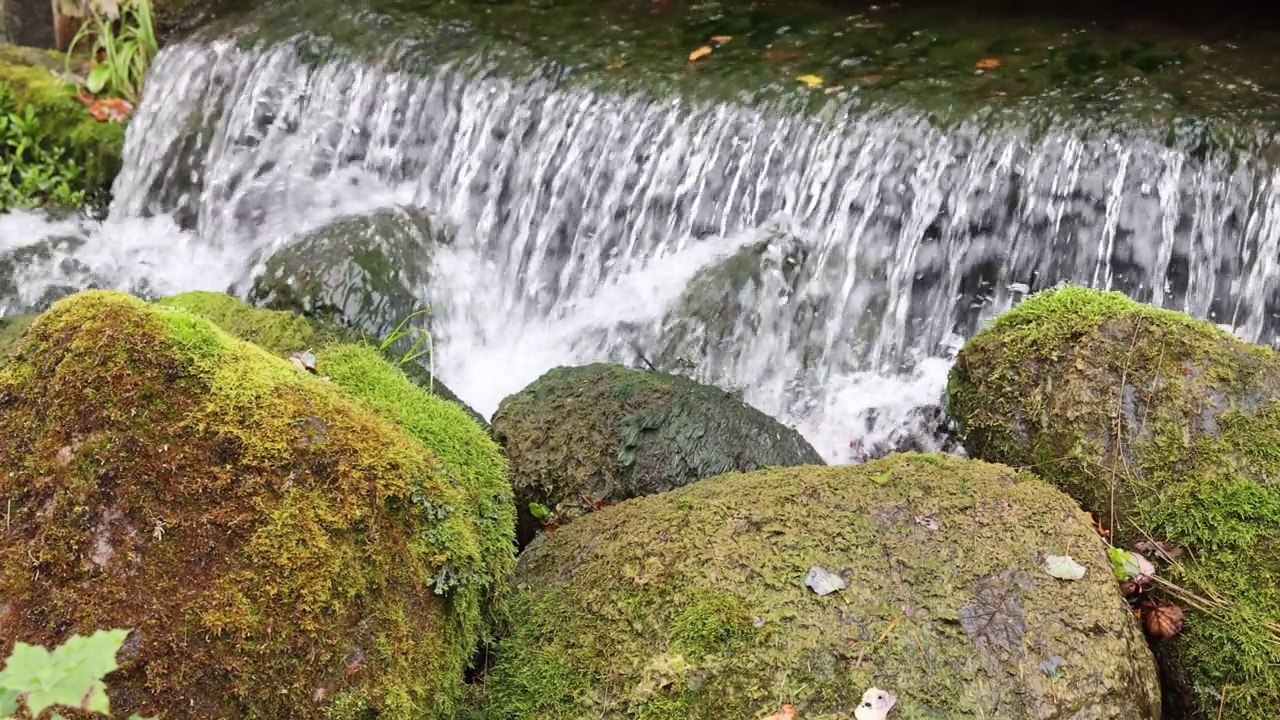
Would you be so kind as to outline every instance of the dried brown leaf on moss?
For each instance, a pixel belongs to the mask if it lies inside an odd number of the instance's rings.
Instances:
[[[986,577],[979,582],[974,598],[959,609],[961,624],[967,635],[977,644],[1005,648],[1017,647],[1026,630],[1026,620],[1020,597],[1024,586],[1028,582],[1012,569],[1006,569],[1000,573]]]
[[[699,47],[690,53],[688,57],[690,62],[695,62],[710,55],[713,51],[712,47],[708,45],[704,45]]]

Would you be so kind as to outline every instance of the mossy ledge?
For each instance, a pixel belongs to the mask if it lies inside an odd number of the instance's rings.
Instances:
[[[0,46],[0,96],[8,96],[8,100],[0,100],[0,110],[21,115],[30,109],[39,120],[39,136],[34,139],[45,149],[58,152],[63,160],[70,162],[82,171],[73,190],[83,190],[90,205],[104,210],[108,204],[111,186],[121,167],[124,142],[124,125],[113,122],[98,122],[77,99],[77,87],[55,75],[63,68],[63,57],[55,52],[23,47]]]
[[[365,405],[338,387],[231,336],[195,314],[94,290],[60,301],[28,328],[0,372],[0,493],[9,501],[8,527],[0,552],[0,655],[16,640],[52,646],[73,633],[108,627],[132,628],[118,671],[109,678],[114,710],[181,718],[450,718],[462,691],[462,673],[480,637],[480,600],[511,556],[485,557],[497,546],[475,520],[461,452],[430,452],[422,438],[443,442],[465,425],[409,434],[385,417],[409,418],[417,412]],[[471,466],[473,479],[494,471],[482,460]]]
[[[373,341],[357,331],[339,324],[286,311],[254,307],[226,294],[206,291],[191,291],[159,300],[159,304],[183,309],[206,318],[236,337],[255,344],[282,358],[307,349],[317,352],[336,343],[368,344]],[[416,384],[430,393],[459,406],[482,427],[488,429],[488,421],[468,405],[426,369],[416,362],[398,363],[403,355],[388,347],[382,354],[383,359],[395,365]]]
[[[1002,466],[939,455],[901,454],[860,466],[776,468],[706,479],[672,491],[608,506],[538,539],[520,555],[508,629],[487,678],[488,717],[515,720],[590,718],[665,720],[759,719],[792,702],[804,720],[849,720],[865,688],[890,688],[900,700],[891,717],[931,720],[1002,717],[1155,720],[1161,714],[1155,667],[1143,637],[1116,588],[1102,542],[1070,498],[1030,475]],[[1056,581],[1039,568],[1045,554],[1070,554],[1088,569],[1079,582]],[[812,564],[842,575],[849,587],[821,597],[804,584]],[[991,639],[973,611],[994,594],[1015,600],[998,612],[999,639]]]
[[[1191,612],[1184,633],[1158,648],[1167,683],[1166,700],[1194,713],[1237,720],[1272,720],[1280,703],[1280,526],[1280,359],[1271,349],[1247,344],[1207,322],[1135,302],[1120,294],[1070,286],[1034,294],[969,341],[958,358],[949,383],[950,412],[959,425],[966,448],[976,457],[1028,468],[1067,491],[1113,529],[1118,545],[1153,537],[1186,549],[1188,557],[1163,571],[1168,579],[1225,607],[1214,612]]]

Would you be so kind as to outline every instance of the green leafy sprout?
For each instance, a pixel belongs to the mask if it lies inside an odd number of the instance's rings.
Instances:
[[[129,634],[130,630],[99,630],[88,636],[75,635],[51,651],[44,647],[18,642],[0,672],[0,720],[14,720],[24,706],[30,717],[38,718],[48,709],[53,720],[63,720],[64,716],[53,708],[64,707],[104,715],[111,714],[104,677],[117,668],[116,655]],[[134,714],[129,720],[148,720]]]

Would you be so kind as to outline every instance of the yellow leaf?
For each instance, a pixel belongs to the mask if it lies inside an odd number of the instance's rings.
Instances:
[[[627,65],[627,59],[623,57],[618,57],[607,64],[607,68],[613,70],[621,69]]]
[[[796,79],[811,88],[817,88],[822,86],[824,81],[821,77],[811,74],[807,74],[796,77]]]
[[[727,43],[732,40],[732,36],[722,35],[711,36],[710,41],[713,43],[719,44],[723,44]]]
[[[712,47],[704,45],[691,52],[689,56],[689,61],[694,62],[702,58],[709,56],[712,52]]]

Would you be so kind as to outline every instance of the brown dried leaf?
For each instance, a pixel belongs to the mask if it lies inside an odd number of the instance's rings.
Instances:
[[[694,62],[710,55],[713,50],[711,46],[705,45],[696,49],[689,54],[689,61]]]
[[[962,627],[971,640],[980,645],[1008,648],[1019,644],[1026,630],[1026,619],[1021,603],[1021,595],[1026,583],[1013,569],[1007,569],[998,574],[986,577],[978,582],[974,598],[962,606],[958,612]]]
[[[1168,562],[1175,562],[1184,554],[1182,549],[1168,544],[1162,541],[1148,541],[1144,540],[1135,543],[1135,548],[1144,553],[1155,555]]]
[[[981,70],[988,70],[997,68],[1002,66],[1002,61],[998,58],[992,57],[980,58],[975,63],[975,68]]]

